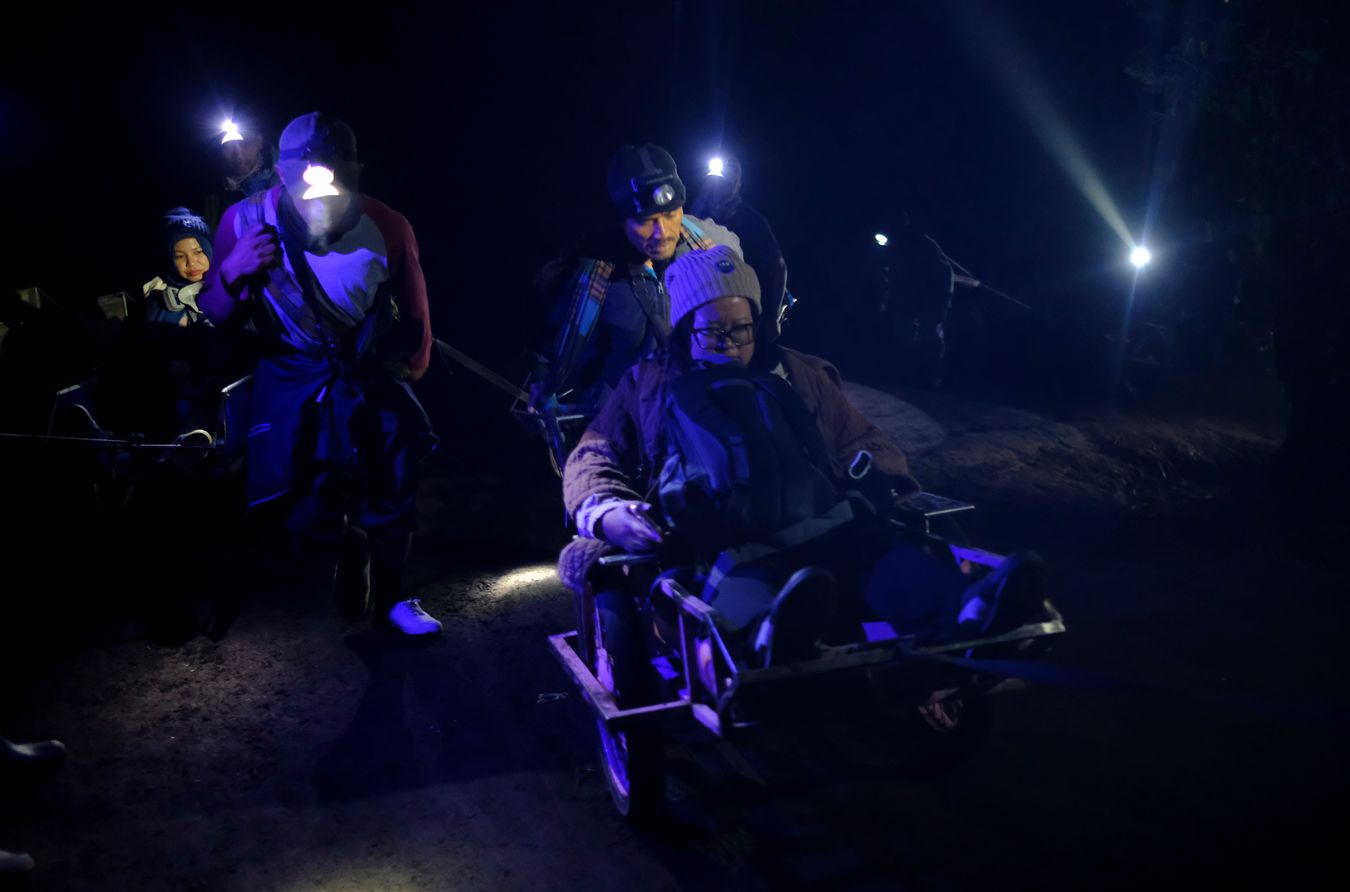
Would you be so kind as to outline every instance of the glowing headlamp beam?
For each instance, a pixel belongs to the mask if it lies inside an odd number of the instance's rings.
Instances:
[[[1152,256],[1151,251],[1146,247],[1142,245],[1137,245],[1131,251],[1129,257],[1131,264],[1138,269],[1141,269],[1152,261]]]
[[[885,234],[881,233],[875,233],[874,238],[877,245],[883,247],[887,245],[889,240]]]
[[[724,160],[720,157],[712,157],[708,163],[708,175],[713,176],[724,176],[725,166]]]
[[[304,171],[303,180],[309,187],[301,197],[306,200],[315,198],[336,196],[341,193],[333,186],[334,174],[330,168],[311,164]]]
[[[1127,247],[1133,247],[1135,243],[1123,218],[1101,179],[1051,98],[1045,83],[1034,74],[1033,61],[1015,40],[1007,24],[985,9],[979,17],[958,19],[979,48],[978,57],[985,62],[1000,84],[1004,86],[1019,103],[1037,138],[1056,160],[1074,185]]]
[[[556,566],[550,563],[516,569],[499,577],[492,589],[492,594],[498,597],[514,595],[540,588],[548,583],[554,583],[558,580]]]
[[[234,141],[242,141],[243,137],[239,127],[232,119],[226,119],[221,125],[222,136],[221,141],[222,145]]]

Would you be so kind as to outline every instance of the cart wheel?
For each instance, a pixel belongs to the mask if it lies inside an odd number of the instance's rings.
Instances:
[[[603,721],[597,721],[598,751],[607,786],[616,810],[628,820],[637,824],[649,824],[662,814],[665,795],[665,767],[664,742],[659,730],[647,728],[616,732],[609,730]],[[637,663],[646,648],[623,648],[627,655],[616,655],[607,648],[600,615],[592,600],[592,667],[597,679],[611,693],[625,689],[624,681],[651,671],[650,665]],[[621,623],[621,628],[608,630],[612,641],[616,635],[638,635],[640,631],[636,623]]]

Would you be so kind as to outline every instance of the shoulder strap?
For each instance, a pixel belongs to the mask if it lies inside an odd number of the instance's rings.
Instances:
[[[550,371],[551,389],[558,389],[570,378],[580,357],[593,334],[600,317],[614,267],[608,262],[590,258],[580,258],[577,272],[571,283],[571,293],[568,313],[556,338],[554,348],[554,362]]]
[[[685,215],[682,224],[685,238],[695,250],[708,250],[712,245],[703,228],[694,222],[689,215]]]
[[[322,332],[328,335],[339,337],[362,321],[344,312],[330,300],[308,262],[304,246],[293,233],[288,233],[284,227],[279,227],[284,250],[294,272],[294,276],[285,276],[298,285],[302,299],[312,313]],[[281,267],[280,272],[285,275],[285,270]]]
[[[239,202],[238,218],[240,222],[240,229],[244,230],[265,221],[264,203],[268,192],[264,191],[252,194]]]
[[[331,336],[340,336],[359,322],[340,312],[324,295],[321,286],[305,258],[303,246],[282,234],[282,249],[294,273],[283,263],[274,265],[268,272],[268,290],[275,299],[264,302],[269,312],[284,314],[313,349],[319,347]],[[240,202],[238,214],[241,230],[266,222],[265,203],[272,190],[266,190],[249,196]]]
[[[323,340],[322,331],[313,312],[307,305],[298,283],[286,272],[284,264],[276,264],[267,273],[267,289],[275,299],[260,301],[262,311],[272,318],[283,314],[313,347],[319,346]],[[238,229],[241,234],[254,226],[266,223],[265,202],[270,190],[265,190],[251,195],[239,202],[237,211]],[[280,320],[273,318],[272,324],[281,326]]]
[[[783,379],[771,374],[763,374],[754,379],[758,388],[770,396],[778,405],[798,440],[804,448],[805,455],[809,462],[828,479],[833,479],[832,463],[829,450],[815,417],[797,392]]]

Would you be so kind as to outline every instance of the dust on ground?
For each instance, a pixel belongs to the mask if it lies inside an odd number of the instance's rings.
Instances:
[[[714,750],[675,749],[686,783],[671,786],[682,824],[662,835],[638,834],[613,813],[595,764],[590,723],[546,649],[546,635],[572,627],[572,604],[548,571],[563,532],[556,484],[536,446],[510,471],[484,471],[460,454],[438,460],[423,490],[425,532],[415,548],[412,577],[425,606],[447,626],[430,645],[395,648],[333,616],[323,564],[252,543],[226,542],[198,556],[196,586],[247,595],[225,636],[168,646],[106,634],[33,661],[2,706],[0,728],[14,740],[57,735],[69,744],[70,762],[51,784],[5,797],[0,845],[38,858],[32,889],[371,889],[1140,888],[1191,879],[1233,888],[1316,888],[1335,851],[1335,825],[1322,819],[1344,803],[1347,698],[1340,655],[1348,618],[1345,575],[1329,552],[1308,545],[1264,473],[1279,444],[1278,430],[1252,421],[1118,412],[1052,414],[921,393],[902,401],[854,386],[850,395],[910,451],[914,473],[929,490],[977,504],[960,522],[970,539],[997,552],[1034,547],[1053,568],[1053,598],[1070,627],[1049,660],[1131,683],[1136,687],[1037,685],[1002,700],[991,740],[952,775],[900,778],[858,762],[803,782],[752,783]],[[61,637],[38,627],[30,643]]]

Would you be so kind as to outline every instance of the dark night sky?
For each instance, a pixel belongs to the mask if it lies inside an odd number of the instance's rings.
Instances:
[[[1040,78],[1132,227],[1140,223],[1153,160],[1150,101],[1122,69],[1150,37],[1123,1],[1032,0],[1018,3],[798,4],[680,1],[639,4],[510,4],[452,12],[443,3],[389,13],[328,14],[309,27],[302,7],[224,25],[220,6],[176,5],[136,14],[110,10],[73,17],[61,10],[12,34],[0,98],[0,153],[11,182],[3,288],[37,284],[55,296],[76,300],[137,286],[151,274],[157,215],[174,204],[200,205],[200,179],[223,108],[236,104],[261,116],[276,130],[294,115],[320,107],[346,118],[358,133],[365,170],[364,188],[407,214],[420,236],[438,332],[450,340],[509,348],[508,329],[541,262],[604,216],[603,175],[608,155],[620,142],[652,140],[671,148],[692,186],[710,149],[721,143],[746,161],[746,195],[772,220],[787,253],[794,291],[820,302],[894,209],[904,208],[955,257],[998,286],[1027,298],[1068,290],[1075,301],[1097,288],[1123,289],[1118,241],[1053,161],[1003,85],[1020,73]],[[984,42],[1021,44],[1027,61],[1010,72]],[[495,331],[492,335],[457,335],[460,325]]]

